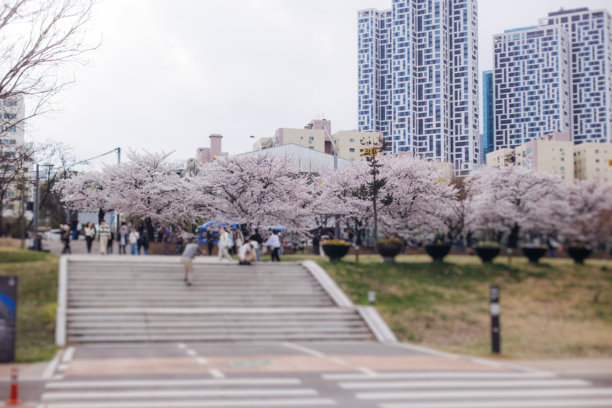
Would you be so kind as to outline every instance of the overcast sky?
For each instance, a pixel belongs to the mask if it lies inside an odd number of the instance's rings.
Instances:
[[[251,150],[252,140],[248,136],[271,136],[278,127],[302,127],[312,119],[324,117],[332,121],[332,131],[357,129],[357,10],[365,8],[391,8],[390,0],[99,0],[89,32],[93,40],[102,37],[101,48],[89,55],[89,63],[75,71],[76,82],[56,99],[58,111],[32,121],[27,137],[38,140],[53,139],[71,146],[79,159],[85,159],[115,148],[175,151],[173,159],[193,157],[198,146],[208,146],[210,133],[222,133],[224,150],[235,153]],[[492,69],[492,35],[505,29],[534,25],[550,11],[587,6],[591,9],[609,8],[610,0],[479,0],[479,71]]]

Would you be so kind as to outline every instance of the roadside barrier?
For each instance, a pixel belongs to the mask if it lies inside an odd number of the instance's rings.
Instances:
[[[19,370],[18,367],[12,367],[11,370],[10,393],[10,398],[4,403],[7,405],[17,405],[22,404],[18,397],[18,374]]]

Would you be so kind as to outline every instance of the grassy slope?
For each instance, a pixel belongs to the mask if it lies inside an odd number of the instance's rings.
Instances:
[[[530,265],[522,258],[514,259],[510,267],[504,257],[491,265],[482,265],[476,256],[450,256],[444,264],[432,264],[427,256],[399,256],[397,264],[381,264],[379,256],[362,256],[359,263],[354,263],[354,256],[347,256],[343,262],[330,263],[321,257],[313,258],[323,266],[356,304],[367,304],[367,290],[377,291],[377,309],[399,338],[454,352],[476,355],[488,355],[490,350],[488,298],[489,284],[500,284],[501,294],[502,353],[507,358],[547,358],[612,356],[612,264],[608,261],[588,261],[586,266],[575,266],[568,260],[545,259],[541,265]],[[284,260],[293,260],[293,256],[285,256]]]
[[[0,275],[15,275],[19,277],[17,314],[18,312],[16,349],[16,360],[21,362],[45,360],[51,359],[56,349],[54,345],[55,314],[57,294],[57,281],[58,257],[50,254],[23,250],[0,248]]]

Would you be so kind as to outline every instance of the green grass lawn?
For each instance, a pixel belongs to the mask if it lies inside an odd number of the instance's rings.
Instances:
[[[329,263],[326,258],[301,255],[289,255],[282,257],[284,261],[312,259],[319,263],[356,304],[367,304],[367,291],[377,291],[377,308],[399,339],[458,353],[486,356],[490,353],[489,285],[500,285],[501,297],[502,355],[508,358],[541,358],[612,357],[612,265],[610,261],[588,260],[584,266],[574,265],[569,259],[544,259],[540,265],[529,265],[525,258],[515,258],[509,266],[506,257],[499,257],[494,264],[483,265],[476,256],[448,256],[445,263],[433,264],[427,255],[398,256],[395,264],[381,264],[379,255],[362,256],[357,264],[353,255],[346,256],[342,262]]]
[[[46,253],[15,249],[0,248],[0,275],[14,275],[18,277],[17,333],[16,342],[16,361],[25,362],[47,360],[52,358],[56,349],[54,342],[55,316],[57,293],[57,283],[58,257]]]

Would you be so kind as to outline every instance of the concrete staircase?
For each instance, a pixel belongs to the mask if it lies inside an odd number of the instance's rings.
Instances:
[[[382,322],[372,310],[354,307],[317,264],[265,263],[249,266],[241,266],[231,263],[195,262],[196,278],[193,286],[187,287],[183,281],[183,269],[178,257],[94,257],[73,256],[62,258],[60,268],[60,287],[56,341],[60,346],[69,343],[127,342],[286,341],[364,341],[380,339],[381,328],[371,327]]]

